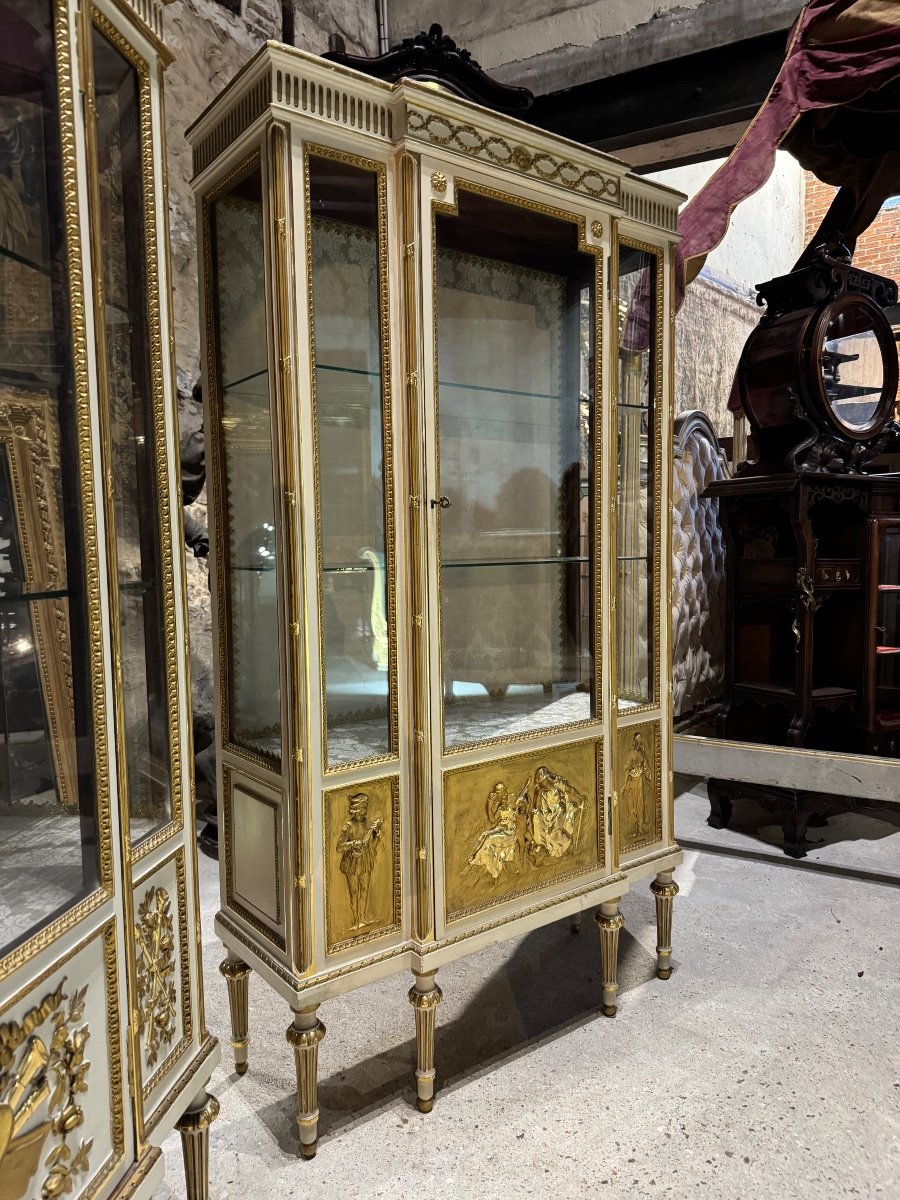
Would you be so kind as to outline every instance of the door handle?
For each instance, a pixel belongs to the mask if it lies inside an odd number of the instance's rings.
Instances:
[[[442,496],[438,499],[430,499],[430,505],[432,509],[439,507],[445,510],[451,508],[451,502],[447,496]]]

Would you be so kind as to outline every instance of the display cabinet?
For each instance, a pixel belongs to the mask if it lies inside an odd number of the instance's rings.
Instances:
[[[182,560],[163,140],[163,73],[169,58],[161,40],[161,7],[154,1],[0,0],[0,577],[0,855],[0,1199],[150,1197],[162,1175],[161,1141],[176,1124],[183,1131],[189,1197],[206,1198],[207,1128],[217,1106],[204,1090],[219,1052],[204,1023],[193,819],[187,631]]]
[[[413,971],[419,1108],[433,1105],[436,972],[454,958],[586,908],[595,909],[602,943],[602,1011],[615,1015],[619,900],[634,880],[652,876],[659,917],[659,977],[669,978],[673,870],[681,858],[672,831],[669,655],[672,267],[678,194],[630,174],[625,165],[420,82],[386,82],[284,46],[266,45],[190,130],[201,233],[216,626],[222,904],[216,927],[224,943],[237,1071],[248,1068],[248,979],[251,968],[287,1000],[293,1014],[287,1037],[297,1055],[299,1140],[305,1156],[316,1152],[316,1049],[325,1032],[317,1010],[328,997],[399,970]]]

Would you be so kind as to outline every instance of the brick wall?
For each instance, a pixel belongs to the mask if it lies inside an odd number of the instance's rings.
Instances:
[[[900,198],[895,198],[886,204],[875,221],[859,239],[853,260],[855,265],[891,277],[900,283]],[[821,182],[810,174],[805,174],[805,244],[813,236],[837,189]]]

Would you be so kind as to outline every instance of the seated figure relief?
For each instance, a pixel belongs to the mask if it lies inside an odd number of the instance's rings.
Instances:
[[[496,783],[488,796],[486,810],[489,827],[481,833],[466,866],[485,870],[495,882],[507,867],[517,873],[526,864],[538,869],[550,859],[559,859],[575,852],[587,798],[562,776],[541,765],[531,774],[517,793],[513,794],[501,780]]]

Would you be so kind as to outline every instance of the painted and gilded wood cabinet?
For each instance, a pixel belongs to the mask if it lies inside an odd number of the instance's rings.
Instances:
[[[619,899],[635,879],[651,876],[659,906],[659,976],[669,977],[673,870],[681,858],[672,831],[668,617],[672,258],[678,194],[630,174],[623,164],[417,82],[388,84],[293,49],[268,44],[191,128],[201,238],[216,623],[222,903],[216,926],[225,946],[237,1071],[248,1067],[248,973],[254,969],[291,1005],[288,1040],[297,1053],[300,1143],[307,1157],[316,1151],[316,1051],[324,1032],[316,1010],[330,996],[401,969],[413,971],[419,1107],[433,1105],[436,971],[453,958],[586,908],[596,909],[603,954],[603,1012],[615,1014]]]
[[[162,104],[167,53],[161,40],[161,6],[154,0],[0,0],[0,695],[0,1199],[149,1197],[162,1176],[161,1141],[176,1124],[184,1135],[189,1196],[206,1198],[206,1131],[217,1106],[204,1089],[220,1051],[204,1027],[192,793],[189,685],[169,276]]]

